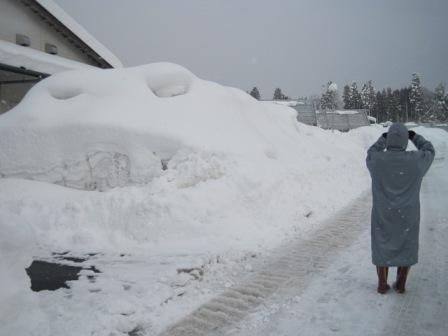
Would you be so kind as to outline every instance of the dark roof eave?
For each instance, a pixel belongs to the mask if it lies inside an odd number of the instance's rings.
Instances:
[[[30,70],[24,67],[17,67],[9,65],[2,63],[0,63],[0,70],[2,70],[21,74],[31,76],[42,79],[50,76],[50,74],[39,72],[32,70]]]

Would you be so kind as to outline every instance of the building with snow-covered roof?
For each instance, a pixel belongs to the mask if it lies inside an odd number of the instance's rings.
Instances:
[[[67,70],[89,68],[117,68],[123,66],[118,58],[51,0],[0,0],[0,113],[7,111],[16,105],[36,82],[52,74]]]

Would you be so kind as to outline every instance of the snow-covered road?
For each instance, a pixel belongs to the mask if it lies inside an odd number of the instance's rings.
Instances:
[[[370,262],[370,232],[368,215],[358,222],[363,229],[362,234],[346,249],[340,253],[328,254],[329,266],[322,270],[316,270],[315,280],[308,285],[304,284],[284,289],[284,293],[276,295],[248,317],[228,335],[354,335],[446,335],[448,327],[448,247],[446,243],[448,239],[448,211],[447,207],[448,179],[444,160],[439,160],[434,163],[423,184],[421,193],[422,213],[420,239],[420,259],[418,264],[411,269],[406,294],[402,295],[391,292],[384,296],[375,293],[376,279],[375,269]],[[393,282],[395,276],[394,269],[388,282]],[[305,269],[311,267],[304,264]]]
[[[370,197],[364,197],[336,215],[333,219],[312,235],[298,240],[293,240],[263,265],[259,265],[253,277],[245,279],[240,287],[231,289],[205,305],[167,331],[166,335],[221,335],[232,336],[295,335],[446,335],[448,328],[448,267],[448,211],[447,207],[448,179],[445,160],[441,158],[435,161],[423,184],[421,193],[422,211],[420,242],[420,261],[410,272],[406,294],[401,295],[392,291],[385,295],[376,294],[376,272],[370,260]],[[393,282],[396,273],[393,268],[388,282]]]

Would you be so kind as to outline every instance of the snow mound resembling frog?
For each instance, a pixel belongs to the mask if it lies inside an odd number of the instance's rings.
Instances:
[[[180,151],[229,153],[239,155],[265,155],[273,152],[275,160],[287,141],[293,146],[286,133],[296,133],[293,110],[281,107],[269,106],[258,102],[242,91],[199,79],[184,67],[168,63],[155,63],[127,69],[90,70],[70,71],[51,76],[34,86],[19,105],[12,110],[0,116],[0,177],[14,177],[38,180],[84,190],[107,190],[114,187],[148,182],[163,173],[170,159]],[[273,123],[272,113],[278,116]]]

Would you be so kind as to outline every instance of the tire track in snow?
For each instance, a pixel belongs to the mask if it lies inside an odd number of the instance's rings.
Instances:
[[[369,221],[371,205],[370,193],[364,195],[323,223],[310,237],[304,238],[297,237],[292,239],[273,253],[262,267],[255,271],[254,275],[244,281],[239,285],[224,292],[198,308],[189,315],[166,329],[160,336],[186,336],[219,335],[224,333],[228,328],[242,320],[246,315],[262,303],[273,294],[283,289],[294,287],[303,290],[321,271],[325,270],[335,255],[348,246],[366,229],[365,223]]]

